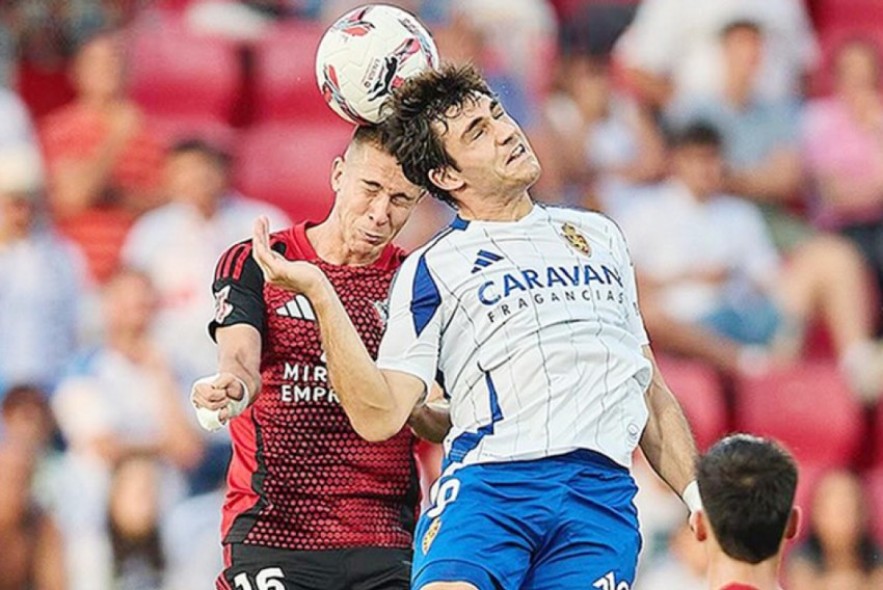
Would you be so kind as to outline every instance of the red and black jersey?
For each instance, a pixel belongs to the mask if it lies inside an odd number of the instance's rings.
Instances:
[[[265,284],[261,270],[252,257],[250,241],[230,247],[219,260],[214,283],[215,316],[208,329],[213,337],[218,328],[244,323],[254,326],[262,335],[262,391],[251,407],[229,424],[233,443],[222,529],[225,543],[245,543],[294,550],[323,550],[365,546],[409,548],[418,492],[413,450],[414,437],[407,428],[388,441],[370,444],[355,433],[328,379],[327,370],[314,311],[307,297]],[[372,357],[376,357],[385,323],[386,301],[391,281],[405,254],[390,244],[375,264],[360,267],[331,265],[319,259],[306,237],[306,223],[271,235],[271,248],[289,259],[312,261],[327,274]]]

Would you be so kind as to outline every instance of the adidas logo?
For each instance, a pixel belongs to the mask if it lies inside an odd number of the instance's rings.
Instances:
[[[480,250],[474,263],[471,273],[474,274],[489,266],[495,262],[502,260],[503,257],[495,253],[484,250]]]
[[[308,299],[303,295],[296,295],[293,299],[289,301],[284,305],[276,309],[275,313],[280,316],[306,320],[316,322],[316,317],[314,311]]]

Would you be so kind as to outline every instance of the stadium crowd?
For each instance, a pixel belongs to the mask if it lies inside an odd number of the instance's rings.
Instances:
[[[316,88],[313,57],[324,27],[357,2],[349,0],[9,0],[0,7],[0,269],[7,278],[0,294],[0,539],[6,540],[0,589],[165,590],[206,587],[222,568],[218,534],[229,438],[198,430],[187,396],[193,378],[214,372],[214,347],[205,330],[212,313],[211,280],[217,258],[229,245],[248,236],[257,215],[268,215],[274,229],[302,219],[320,220],[332,202],[326,165],[345,146],[352,129],[329,110]],[[883,588],[883,354],[881,312],[883,285],[883,8],[876,0],[412,0],[395,2],[419,15],[433,32],[443,59],[478,63],[509,111],[528,129],[545,170],[533,196],[545,203],[601,209],[623,227],[635,262],[645,321],[667,381],[682,403],[702,449],[735,429],[771,436],[786,444],[801,465],[798,498],[808,522],[788,556],[786,583],[802,590]],[[638,463],[639,507],[645,540],[638,589],[704,588],[704,554],[688,531],[684,507]],[[419,246],[450,220],[452,210],[425,199],[401,235],[403,247]],[[426,450],[427,472],[433,473],[438,449]]]

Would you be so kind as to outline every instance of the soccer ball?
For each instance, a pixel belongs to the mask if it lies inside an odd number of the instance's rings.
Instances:
[[[438,53],[433,40],[428,32],[413,15],[394,6],[375,4],[359,7],[344,15],[327,30],[318,47],[316,59],[316,70],[318,85],[326,101],[335,112],[348,121],[358,124],[378,123],[381,119],[380,108],[391,91],[401,86],[405,79],[428,69],[437,67],[439,63]]]

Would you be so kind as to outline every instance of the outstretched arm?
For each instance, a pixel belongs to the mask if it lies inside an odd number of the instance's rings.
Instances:
[[[326,354],[330,380],[356,432],[368,441],[381,441],[392,437],[403,428],[415,407],[425,394],[425,386],[419,378],[406,373],[395,371],[382,371],[377,368],[329,280],[319,268],[307,262],[287,260],[270,248],[268,223],[264,217],[255,222],[253,241],[253,255],[263,272],[266,281],[288,290],[302,293],[311,301],[317,317],[323,348]]]
[[[644,346],[644,354],[652,363],[653,375],[652,380],[645,395],[649,411],[649,419],[640,442],[641,448],[649,463],[660,477],[677,493],[684,499],[691,511],[698,507],[685,491],[695,477],[696,447],[687,421],[679,404],[666,384],[657,366],[652,352],[649,346]]]

